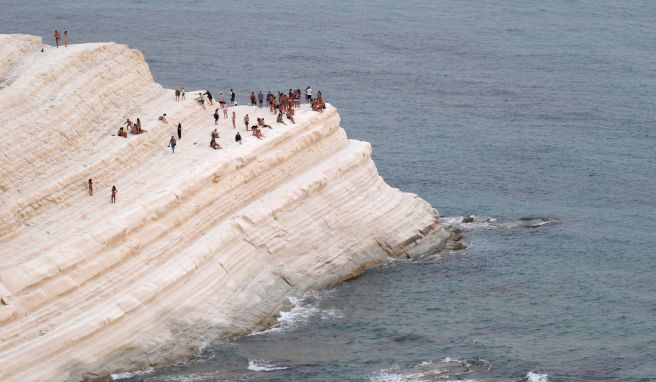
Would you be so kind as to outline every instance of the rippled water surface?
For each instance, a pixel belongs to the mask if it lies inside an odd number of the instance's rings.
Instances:
[[[656,381],[656,151],[656,3],[652,1],[391,1],[269,2],[264,4],[204,1],[3,1],[0,13],[0,33],[31,33],[50,39],[53,29],[70,30],[72,42],[118,41],[143,51],[157,81],[168,87],[235,89],[242,103],[250,90],[279,90],[314,85],[338,108],[349,137],[371,142],[380,173],[391,185],[419,194],[446,216],[481,215],[512,223],[527,217],[544,217],[558,222],[538,228],[482,227],[465,230],[466,251],[423,262],[387,264],[331,291],[300,298],[275,329],[229,343],[212,345],[198,360],[166,369],[133,376],[128,381],[213,381],[217,380],[290,381],[437,381],[444,377],[488,381]]]

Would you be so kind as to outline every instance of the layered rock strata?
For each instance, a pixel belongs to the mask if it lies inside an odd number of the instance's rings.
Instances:
[[[438,212],[420,198],[388,186],[377,173],[368,143],[347,139],[336,110],[330,104],[322,114],[300,107],[295,124],[279,125],[269,110],[243,106],[233,108],[245,144],[236,144],[230,119],[223,119],[214,127],[212,107],[204,110],[191,98],[176,103],[173,92],[155,83],[141,53],[115,43],[82,44],[58,49],[44,45],[38,37],[0,34],[0,130],[3,140],[0,156],[0,381],[82,380],[87,375],[157,366],[188,357],[208,342],[238,336],[270,324],[290,296],[331,286],[391,257],[422,254],[442,249],[448,234],[440,224]],[[263,116],[274,129],[265,129],[262,141],[243,130],[242,116],[248,113],[251,121]],[[121,138],[114,134],[127,117],[140,118],[147,133]],[[182,123],[183,134],[174,153],[166,146],[178,123]],[[209,148],[210,131],[217,127],[223,151]],[[111,185],[118,188],[117,204],[109,204]],[[95,180],[95,195],[87,195],[88,178]],[[159,122],[157,116],[166,112],[170,123]]]

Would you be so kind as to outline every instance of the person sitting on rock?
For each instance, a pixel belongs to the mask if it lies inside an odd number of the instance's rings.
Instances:
[[[219,134],[216,128],[211,132],[211,137],[215,139],[218,139],[219,138]]]
[[[164,122],[162,123],[168,124],[168,121],[166,117],[166,113],[164,113],[164,114],[158,117],[159,121]]]
[[[128,134],[127,133],[122,126],[121,126],[118,131],[117,135],[120,137],[122,137],[127,138]]]
[[[242,138],[239,132],[237,132],[235,136],[235,141],[239,143],[241,146],[242,142]]]
[[[211,139],[210,143],[210,147],[216,150],[217,149],[221,149],[223,148],[219,145],[214,136],[212,136]]]
[[[263,135],[258,127],[254,125],[252,128],[253,134],[251,134],[259,139],[263,139]]]

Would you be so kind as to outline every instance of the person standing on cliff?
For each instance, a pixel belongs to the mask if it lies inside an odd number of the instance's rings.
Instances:
[[[247,114],[244,116],[244,120],[246,131],[249,131],[249,115]]]
[[[176,88],[175,91],[175,99],[176,101],[180,101],[181,92],[179,88]]]
[[[308,103],[308,104],[312,102],[312,89],[309,85],[306,89],[305,94],[306,92],[306,103]]]
[[[251,104],[251,106],[256,106],[256,96],[254,92],[251,92],[250,98]]]
[[[111,203],[115,204],[116,200],[117,189],[115,185],[113,185],[111,191]]]
[[[258,102],[259,108],[262,108],[263,106],[263,100],[264,96],[261,90],[260,90],[258,94]]]
[[[185,99],[185,97],[186,91],[184,87],[182,87],[181,90],[181,99]]]
[[[58,33],[58,30],[55,30],[54,33],[54,37],[56,42],[56,46],[58,49],[60,40],[61,36],[59,31]]]
[[[233,110],[232,115],[232,121],[233,129],[237,128],[236,127],[236,114]]]
[[[88,187],[89,195],[92,196],[93,194],[93,182],[91,178],[89,178],[88,183]]]
[[[169,144],[169,147],[171,147],[173,155],[175,152],[176,140],[174,136],[171,136]]]
[[[231,91],[230,89],[231,93],[230,99],[232,106],[236,106],[236,94],[232,88]]]
[[[178,123],[177,129],[178,139],[181,139],[182,129],[181,123]]]
[[[219,108],[216,108],[214,113],[213,115],[215,123],[216,126],[218,124],[219,116]]]
[[[64,34],[64,44],[66,48],[68,45],[68,38],[69,36],[67,31],[65,31]]]

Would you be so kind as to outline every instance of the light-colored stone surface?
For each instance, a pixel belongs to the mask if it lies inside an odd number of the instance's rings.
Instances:
[[[43,45],[38,37],[0,34],[0,132],[3,139],[0,160],[0,381],[80,380],[86,371],[100,375],[112,371],[157,366],[188,357],[209,341],[237,336],[270,324],[290,296],[339,283],[390,257],[442,248],[448,234],[439,223],[438,212],[419,197],[391,188],[378,176],[368,143],[347,139],[336,110],[330,104],[324,113],[313,112],[304,107],[297,112],[296,125],[279,126],[267,109],[237,106],[237,127],[246,141],[236,145],[230,119],[220,119],[221,151],[209,149],[209,132],[214,128],[211,108],[202,111],[188,91],[186,101],[175,102],[172,90],[156,85],[140,52],[114,43],[83,44],[58,49]],[[252,122],[261,115],[274,129],[264,129],[264,141],[246,134],[241,117],[248,112]],[[125,119],[140,117],[147,133],[125,139],[113,136]],[[166,145],[178,122],[183,124],[183,135],[173,156]],[[110,188],[114,183],[119,190],[117,204],[109,204]],[[91,198],[86,191],[86,179],[94,178],[95,195]],[[168,114],[169,125],[158,122],[157,115]]]

